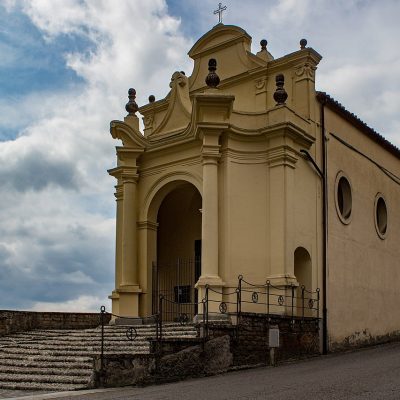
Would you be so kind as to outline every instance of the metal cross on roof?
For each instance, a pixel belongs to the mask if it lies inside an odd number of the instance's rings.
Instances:
[[[222,23],[222,12],[226,10],[228,8],[225,6],[222,7],[222,3],[219,3],[218,8],[218,9],[214,11],[214,15],[219,14],[219,23]]]

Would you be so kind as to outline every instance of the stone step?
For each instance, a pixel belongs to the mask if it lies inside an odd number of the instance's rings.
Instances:
[[[94,349],[100,348],[101,344],[101,339],[96,337],[96,340],[52,340],[54,339],[38,341],[13,341],[3,345],[0,344],[0,352],[4,349],[18,347],[27,349],[32,348],[55,348],[53,347],[62,348],[75,348],[79,349],[83,348]],[[132,342],[127,337],[115,338],[111,339],[105,338],[104,343],[104,347],[125,347],[143,345],[148,345],[150,338],[137,336]],[[163,334],[163,338],[190,338],[197,337],[197,335],[188,335],[190,334],[181,335]]]
[[[56,392],[65,391],[70,391],[87,389],[89,385],[85,384],[66,384],[48,383],[26,382],[4,382],[0,381],[0,389],[17,390],[25,390],[58,391]]]
[[[81,376],[89,379],[92,373],[92,368],[89,366],[85,368],[81,368],[80,366],[73,368],[66,368],[60,365],[58,368],[48,368],[48,364],[44,367],[38,363],[35,367],[29,366],[13,366],[11,370],[9,366],[4,366],[0,365],[0,373],[6,374],[11,375],[9,374],[31,375],[31,374],[36,375],[40,374],[41,375],[51,376],[56,375],[61,376],[65,375],[70,376]]]
[[[97,352],[100,351],[101,347],[100,343],[96,343],[96,345],[74,344],[61,344],[57,345],[56,343],[33,343],[29,344],[11,345],[1,349],[0,352],[14,349],[35,350],[33,349],[48,351],[58,350],[69,351],[76,350],[74,351],[79,351],[83,350],[88,351],[93,351]],[[121,349],[128,351],[136,347],[145,347],[150,345],[147,339],[141,340],[136,339],[135,341],[130,341],[126,340],[123,342],[118,342],[117,344],[104,342],[104,349]]]
[[[77,375],[53,375],[49,376],[40,374],[33,374],[35,373],[27,374],[21,374],[13,372],[11,373],[0,373],[0,382],[11,382],[18,383],[16,382],[41,383],[61,383],[87,385],[90,379],[90,375],[83,376]]]
[[[66,335],[62,334],[58,335],[47,335],[44,333],[40,335],[25,335],[19,334],[0,340],[0,345],[6,345],[12,342],[18,341],[19,342],[39,341],[46,340],[69,341],[81,341],[100,340],[101,336],[100,332],[98,332],[94,335],[81,333],[77,334]],[[168,330],[163,329],[163,336],[197,336],[197,330],[184,330],[180,329]],[[126,338],[126,330],[119,332],[106,332],[104,336],[106,340],[118,340],[122,338]],[[146,331],[146,332],[137,330],[137,336],[142,338],[155,337],[157,333],[154,331]]]
[[[88,338],[97,338],[101,337],[101,331],[93,333],[84,333],[84,332],[66,335],[62,333],[58,334],[51,333],[51,334],[42,333],[39,335],[34,335],[29,333],[21,334],[21,333],[10,336],[4,338],[0,338],[0,342],[6,342],[14,340],[27,340],[25,341],[35,340],[39,341],[44,339],[77,340]],[[163,333],[170,335],[176,334],[179,335],[197,335],[197,331],[193,329],[181,329],[176,328],[172,329],[163,329]],[[127,329],[121,331],[112,331],[104,332],[104,337],[108,338],[119,337],[125,337],[126,335]],[[155,336],[156,332],[155,330],[149,331],[140,330],[136,329],[137,335],[142,337]]]
[[[74,390],[89,388],[93,367],[93,357],[100,354],[101,348],[101,328],[78,330],[40,330],[17,333],[0,338],[0,388],[20,390],[45,390],[49,391]],[[126,336],[126,330],[131,326],[104,326],[104,354],[148,354],[150,345],[148,338],[156,338],[156,326],[150,325],[134,326],[138,335],[134,341],[130,341]],[[163,337],[168,338],[178,337],[183,338],[197,337],[197,330],[190,324],[185,326],[175,323],[163,324]]]
[[[0,358],[0,365],[5,368],[11,369],[14,367],[28,367],[32,369],[41,368],[45,365],[46,367],[54,370],[63,369],[66,371],[69,369],[80,369],[78,368],[92,371],[93,363],[92,359],[85,361],[78,361],[72,362],[48,360],[29,360],[25,358],[24,359],[8,358]]]
[[[31,361],[40,362],[60,362],[64,361],[67,363],[75,362],[84,363],[92,363],[93,359],[92,354],[90,357],[86,356],[79,356],[81,357],[73,356],[52,356],[40,354],[36,355],[28,355],[20,353],[20,354],[0,354],[0,360],[19,360],[22,362],[26,361],[31,362]]]
[[[58,356],[77,357],[86,357],[99,354],[101,353],[101,348],[63,348],[59,347],[49,348],[28,348],[30,349],[15,347],[13,348],[7,348],[0,351],[0,361],[3,355],[6,359],[10,355],[23,355],[27,356],[42,355],[53,356],[60,357]],[[104,353],[115,354],[131,354],[140,351],[149,351],[150,347],[148,343],[134,346],[104,346],[103,351]]]
[[[68,330],[50,329],[43,329],[33,330],[17,333],[15,335],[22,334],[38,335],[43,334],[61,334],[68,335],[72,334],[89,333],[95,333],[101,331],[101,327],[95,327],[97,328],[85,329]],[[120,331],[122,332],[129,328],[133,326],[136,330],[140,330],[144,331],[149,330],[156,330],[156,325],[105,325],[104,328],[105,332],[112,331],[116,332]],[[194,325],[190,324],[182,325],[178,323],[168,323],[163,325],[163,329],[172,329],[172,330],[176,328],[184,330],[195,330]]]
[[[71,349],[72,350],[58,349],[49,350],[33,349],[7,348],[2,350],[0,354],[9,355],[19,355],[27,357],[44,355],[44,356],[60,358],[63,357],[88,357],[99,354],[101,351],[96,351],[86,350],[88,351]],[[105,349],[103,354],[125,354],[123,353],[132,354],[141,354],[145,352],[149,352],[149,346],[140,346],[136,347],[132,347],[119,349]]]

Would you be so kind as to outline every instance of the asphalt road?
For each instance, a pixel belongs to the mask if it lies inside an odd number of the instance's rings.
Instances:
[[[228,373],[223,375],[143,388],[128,388],[58,394],[51,394],[40,396],[24,397],[23,400],[32,399],[109,400],[118,399],[162,400],[261,400],[269,399],[278,400],[325,400],[338,399],[353,400],[357,399],[400,400],[400,342],[361,350],[354,352],[324,356],[291,364]]]

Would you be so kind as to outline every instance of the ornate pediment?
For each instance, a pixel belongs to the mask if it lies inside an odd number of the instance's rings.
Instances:
[[[218,24],[212,29],[200,38],[191,49],[188,54],[194,61],[194,71],[189,79],[190,85],[190,91],[205,87],[204,78],[207,74],[208,62],[209,58],[214,58],[218,61],[219,75],[222,81],[249,71],[253,69],[267,64],[267,61],[251,53],[251,37],[241,28],[231,25]]]

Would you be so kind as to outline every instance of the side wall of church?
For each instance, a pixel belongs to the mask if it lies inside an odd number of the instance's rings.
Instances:
[[[387,336],[400,334],[400,315],[398,311],[398,289],[400,285],[400,249],[399,245],[400,229],[400,184],[396,183],[377,166],[371,160],[395,174],[399,175],[400,167],[400,160],[388,152],[349,123],[329,110],[326,110],[326,129],[328,137],[328,221],[329,227],[328,252],[328,327],[331,349],[383,340]],[[380,235],[376,226],[376,196],[382,196],[387,206],[387,224],[386,233]],[[338,182],[342,175],[349,182],[351,190],[350,215],[349,211],[349,198],[346,189],[339,194],[344,202],[338,201]],[[361,155],[338,140],[335,136],[350,144],[366,156]]]

